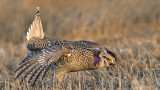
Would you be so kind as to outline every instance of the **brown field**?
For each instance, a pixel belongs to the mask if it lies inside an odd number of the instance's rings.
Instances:
[[[46,77],[45,81],[43,81],[47,83],[38,82],[35,87],[31,87],[30,85],[24,86],[19,85],[19,81],[14,79],[15,75],[14,71],[18,66],[19,62],[26,56],[28,52],[25,45],[26,38],[26,33],[28,29],[34,18],[35,12],[34,10],[36,6],[41,6],[41,12],[40,10],[44,31],[45,31],[45,35],[50,37],[68,40],[88,40],[97,42],[102,44],[114,52],[115,52],[119,59],[119,64],[112,70],[101,69],[94,71],[83,71],[72,73],[66,74],[63,80],[61,85],[61,89],[66,90],[70,89],[77,90],[111,90],[115,89],[122,90],[130,89],[139,90],[160,90],[160,0],[47,0],[43,1],[37,0],[0,0],[0,89],[4,90],[33,89],[50,89],[50,76]]]

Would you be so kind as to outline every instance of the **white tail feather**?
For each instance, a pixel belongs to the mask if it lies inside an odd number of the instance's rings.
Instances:
[[[43,39],[44,38],[44,34],[42,25],[40,17],[39,10],[41,8],[37,7],[36,10],[35,20],[33,22],[27,32],[27,37],[26,35],[27,41],[31,41],[35,39]]]

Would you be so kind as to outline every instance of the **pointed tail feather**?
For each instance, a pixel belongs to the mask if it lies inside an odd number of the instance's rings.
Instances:
[[[36,9],[36,14],[35,19],[32,24],[28,30],[27,35],[26,37],[28,42],[33,40],[36,39],[43,39],[44,38],[44,34],[42,25],[40,17],[40,13],[39,12],[40,8],[38,6]]]

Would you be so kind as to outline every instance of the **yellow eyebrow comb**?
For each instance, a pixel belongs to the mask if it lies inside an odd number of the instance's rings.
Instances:
[[[113,58],[109,56],[108,57],[112,62],[113,60]]]

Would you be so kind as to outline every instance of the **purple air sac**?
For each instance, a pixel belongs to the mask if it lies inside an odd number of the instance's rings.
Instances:
[[[96,55],[94,55],[94,65],[98,64],[100,61],[100,57]]]

